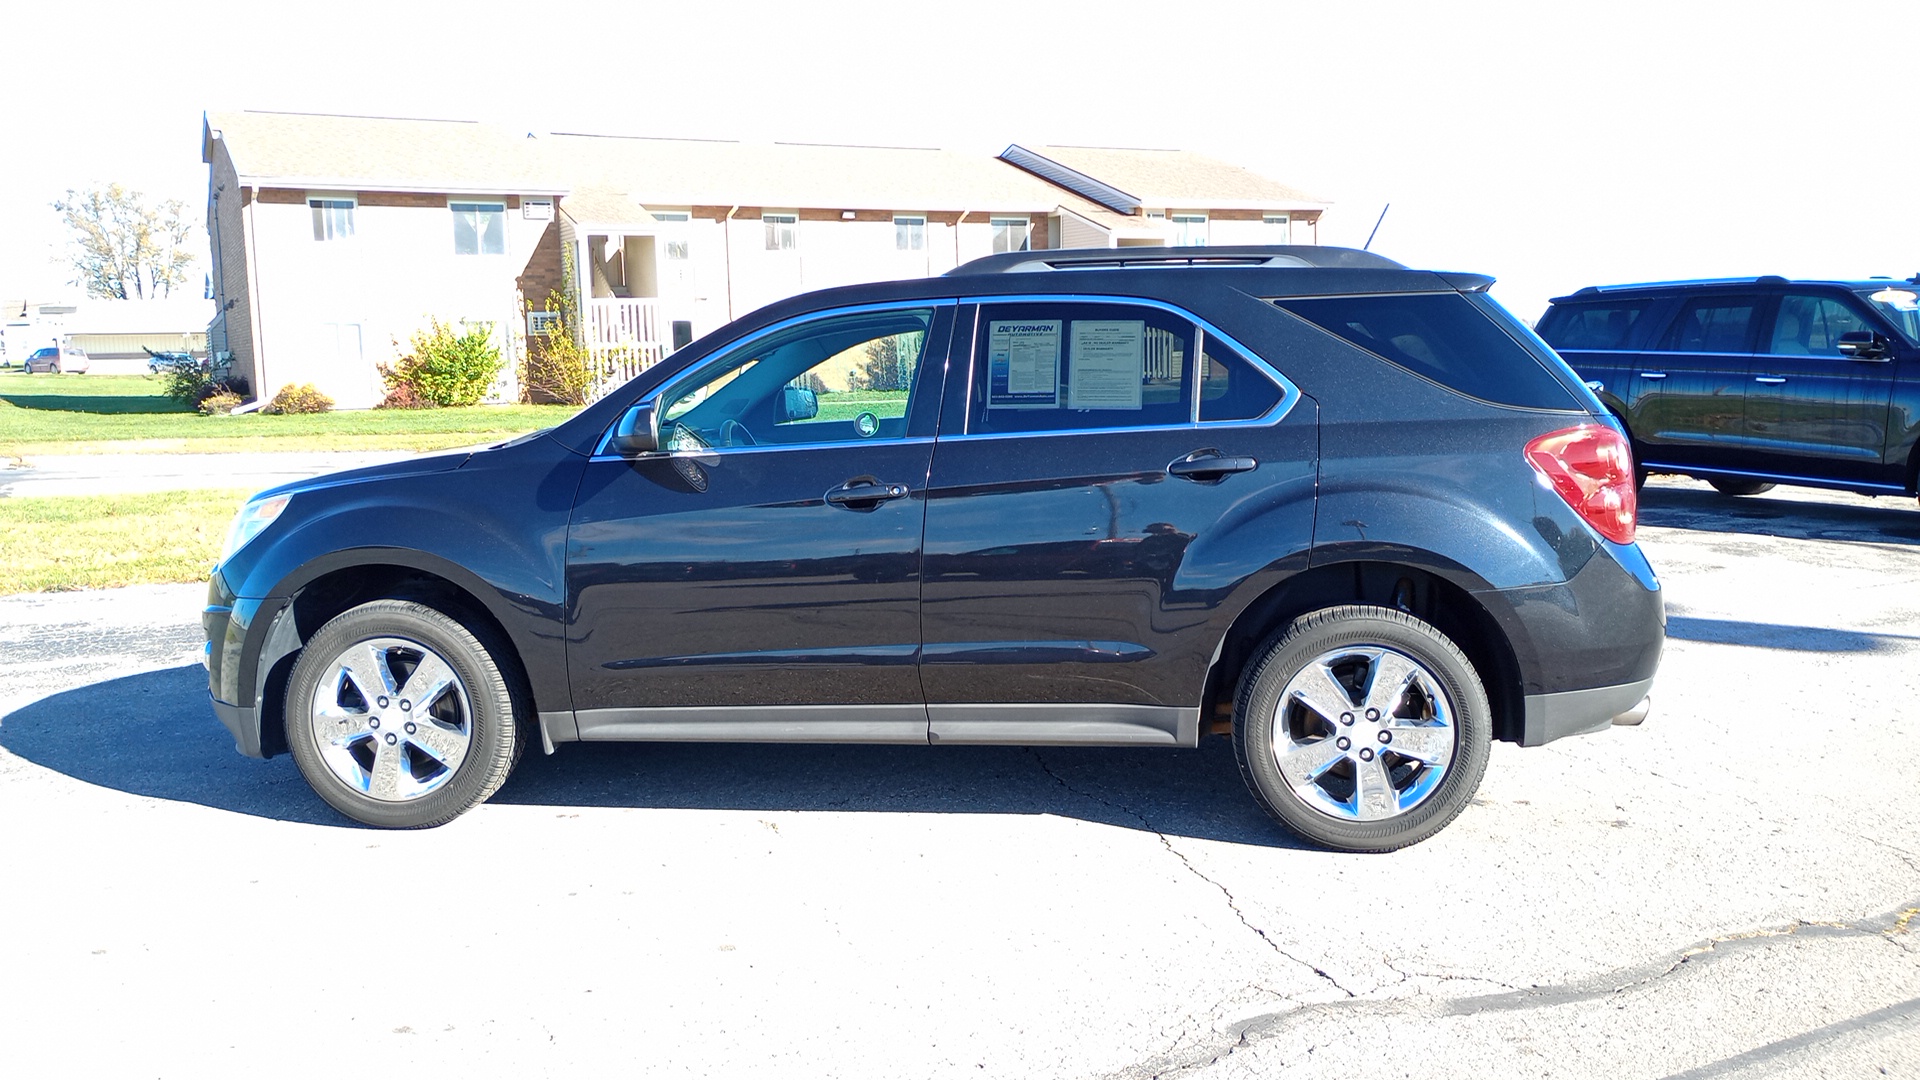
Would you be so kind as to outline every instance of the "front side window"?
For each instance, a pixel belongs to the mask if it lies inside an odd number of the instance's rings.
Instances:
[[[925,247],[926,218],[920,215],[894,215],[896,251],[922,251]]]
[[[1208,219],[1205,213],[1184,213],[1176,212],[1169,215],[1169,219],[1174,229],[1174,241],[1176,246],[1208,246]]]
[[[661,396],[661,441],[668,450],[869,441],[903,438],[933,315],[931,307],[827,316],[765,335],[705,365]]]
[[[498,202],[452,202],[450,206],[454,221],[454,251],[460,255],[505,254],[505,204]]]
[[[798,249],[797,224],[797,214],[785,213],[763,213],[762,218],[765,230],[765,249],[769,251],[792,251]]]
[[[309,198],[308,203],[312,217],[314,240],[319,241],[329,241],[350,238],[354,235],[356,200],[349,198],[328,197],[324,198]]]
[[[1030,221],[1023,217],[992,217],[990,221],[993,234],[993,253],[1021,252],[1030,250]]]
[[[1191,359],[1196,330],[1191,321],[1160,309],[1120,304],[1039,302],[983,306],[978,324],[968,433],[1055,431],[1178,425],[1192,422]]]
[[[1879,313],[1896,327],[1910,343],[1920,344],[1920,292],[1916,290],[1911,282],[1895,286],[1881,287],[1864,294],[1867,301],[1875,306]]]
[[[1829,297],[1790,294],[1782,297],[1768,352],[1780,355],[1813,355],[1839,357],[1843,355],[1838,345],[1842,333],[1873,330],[1864,318],[1841,301]]]
[[[1748,352],[1751,347],[1751,330],[1757,297],[1699,297],[1688,302],[1660,344],[1660,351],[1701,352]]]

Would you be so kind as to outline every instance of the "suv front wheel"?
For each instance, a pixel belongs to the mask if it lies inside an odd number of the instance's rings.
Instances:
[[[1479,786],[1490,751],[1490,706],[1481,680],[1462,651],[1435,627],[1397,610],[1358,605],[1329,608],[1302,616],[1266,643],[1242,680],[1235,711],[1234,743],[1242,774],[1257,799],[1282,824],[1313,843],[1348,851],[1380,853],[1413,844],[1443,829],[1465,808]]]
[[[503,783],[519,754],[513,693],[497,658],[507,650],[490,647],[466,626],[433,608],[407,601],[379,600],[350,609],[324,625],[304,648],[288,680],[286,719],[288,746],[306,781],[333,807],[359,823],[391,828],[421,828],[445,823],[486,799]]]

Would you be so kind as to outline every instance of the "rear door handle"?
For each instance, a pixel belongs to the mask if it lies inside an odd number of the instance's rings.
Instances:
[[[855,509],[868,509],[882,502],[906,497],[910,490],[905,484],[883,483],[870,476],[853,478],[826,493],[825,499],[829,504]]]
[[[1757,383],[1769,385],[1776,385],[1783,384],[1788,381],[1785,377],[1769,376],[1756,376],[1754,380]]]
[[[1257,460],[1250,457],[1225,456],[1218,449],[1208,448],[1195,451],[1168,465],[1168,471],[1171,475],[1199,482],[1216,482],[1229,474],[1252,471],[1257,468]]]
[[[1643,371],[1639,373],[1639,377],[1647,379],[1658,380],[1668,378],[1668,373],[1662,372],[1653,372]]]

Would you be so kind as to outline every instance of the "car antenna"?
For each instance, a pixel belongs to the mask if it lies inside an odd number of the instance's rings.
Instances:
[[[1383,207],[1382,211],[1366,242],[1363,246],[1363,251],[1369,250],[1372,241],[1379,227],[1391,205],[1389,201]]]

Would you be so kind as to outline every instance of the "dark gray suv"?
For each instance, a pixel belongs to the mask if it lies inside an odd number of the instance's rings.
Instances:
[[[496,446],[357,470],[265,491],[241,509],[211,582],[205,620],[213,709],[247,755],[289,752],[321,797],[357,821],[402,828],[444,823],[495,792],[524,747],[638,740],[1195,747],[1203,737],[1230,737],[1254,797],[1300,836],[1337,849],[1383,851],[1430,837],[1469,805],[1496,738],[1531,746],[1641,718],[1664,640],[1660,587],[1634,539],[1636,501],[1627,443],[1565,364],[1487,296],[1488,277],[1415,271],[1361,251],[1285,248],[1022,252],[977,261],[941,278],[845,287],[778,302],[692,344],[556,428]]]

